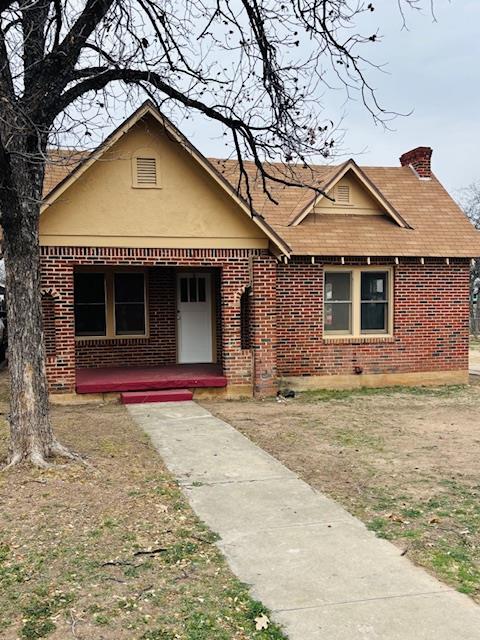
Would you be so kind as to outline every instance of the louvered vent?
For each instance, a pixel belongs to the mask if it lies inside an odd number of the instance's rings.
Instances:
[[[157,186],[157,175],[156,158],[142,157],[136,157],[136,183],[140,186]]]
[[[350,204],[350,189],[348,185],[338,185],[336,188],[335,198],[337,204]]]

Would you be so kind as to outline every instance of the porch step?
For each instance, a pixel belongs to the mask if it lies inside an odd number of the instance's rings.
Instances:
[[[122,392],[120,396],[122,404],[150,403],[161,402],[174,402],[179,401],[192,400],[193,394],[189,389],[169,389],[167,390],[135,391]]]

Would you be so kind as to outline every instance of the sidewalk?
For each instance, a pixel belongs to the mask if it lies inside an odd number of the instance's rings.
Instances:
[[[233,428],[193,402],[131,405],[127,409],[149,435],[170,470],[175,474],[198,516],[221,537],[218,544],[238,578],[251,586],[252,595],[264,603],[292,640],[478,640],[480,636],[480,608],[467,598],[438,581],[400,555],[399,549],[378,538],[339,505],[314,490],[285,467]]]

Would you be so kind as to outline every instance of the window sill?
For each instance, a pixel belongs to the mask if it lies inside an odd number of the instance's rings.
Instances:
[[[380,343],[391,343],[395,342],[395,337],[391,334],[378,334],[376,335],[365,335],[355,336],[347,335],[323,336],[323,343],[348,344]]]

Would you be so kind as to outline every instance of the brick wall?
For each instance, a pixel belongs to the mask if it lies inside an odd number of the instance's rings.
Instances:
[[[47,371],[52,392],[73,392],[75,387],[75,368],[87,366],[121,366],[165,364],[176,360],[174,267],[210,268],[214,270],[217,289],[216,302],[221,303],[216,310],[217,326],[217,353],[221,356],[224,370],[231,384],[250,384],[252,377],[252,351],[241,349],[240,322],[240,296],[251,281],[250,263],[252,256],[265,254],[265,250],[143,249],[60,247],[41,247],[42,289],[55,292],[54,321],[48,308],[44,322],[48,340],[52,341],[51,333],[54,329],[55,352],[47,355]],[[139,266],[149,268],[150,305],[149,309],[150,338],[141,339],[75,341],[74,323],[73,275],[75,266]]]
[[[308,260],[297,259],[290,265],[279,265],[277,280],[278,303],[277,312],[277,366],[279,375],[292,376],[340,374],[353,374],[355,367],[361,367],[365,374],[458,370],[468,368],[468,340],[469,266],[468,260],[452,260],[450,265],[439,259],[426,259],[424,265],[414,258],[401,260],[396,267],[391,260],[377,261],[379,265],[394,265],[394,337],[390,338],[339,339],[333,342],[323,340],[323,264],[313,264]],[[350,264],[367,264],[353,259]]]
[[[397,266],[392,259],[376,260],[378,265],[394,267],[394,335],[390,338],[337,339],[333,342],[323,340],[323,275],[325,263],[340,264],[337,259],[317,260],[315,265],[308,258],[295,258],[286,266],[263,250],[193,250],[42,247],[42,287],[53,299],[44,303],[47,356],[47,370],[52,392],[69,392],[75,389],[75,368],[89,366],[158,365],[176,362],[175,267],[209,268],[213,271],[216,288],[217,353],[230,384],[253,385],[259,395],[274,393],[277,376],[294,376],[350,374],[359,366],[365,374],[458,370],[468,368],[468,308],[469,260],[451,260],[450,266],[440,259],[426,259],[422,266],[419,259],[401,259]],[[73,271],[79,265],[118,266],[140,266],[148,268],[150,335],[148,339],[96,340],[89,342],[75,342],[74,333]],[[252,286],[250,317],[251,349],[242,349],[240,299],[247,286]],[[352,259],[345,264],[366,265],[366,260]]]

